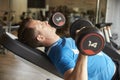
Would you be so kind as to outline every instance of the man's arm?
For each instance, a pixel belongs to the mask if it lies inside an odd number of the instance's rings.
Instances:
[[[74,69],[67,70],[64,74],[64,80],[88,80],[87,66],[87,56],[80,54],[79,55],[76,65]]]

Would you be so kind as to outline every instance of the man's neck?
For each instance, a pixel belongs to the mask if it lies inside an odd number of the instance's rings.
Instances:
[[[60,39],[60,36],[56,35],[55,35],[53,36],[49,39],[48,40],[50,41],[46,41],[49,43],[47,43],[49,47],[50,46],[52,45]]]

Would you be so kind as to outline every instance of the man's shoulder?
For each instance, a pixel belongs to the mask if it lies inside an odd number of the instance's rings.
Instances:
[[[75,42],[74,39],[70,38],[72,37],[66,37],[68,38],[64,37],[63,38],[62,37],[63,41],[70,42]]]

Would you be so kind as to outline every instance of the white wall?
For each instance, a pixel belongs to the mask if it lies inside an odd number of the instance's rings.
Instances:
[[[4,13],[4,11],[15,11],[14,15],[15,15],[14,23],[15,22],[19,22],[20,20],[20,16],[24,10],[26,13],[27,9],[27,0],[0,0],[0,17],[2,17]],[[13,14],[12,12],[11,14]]]
[[[27,10],[27,0],[11,0],[11,6],[10,6],[13,11],[15,11],[15,20],[16,22],[20,21],[20,14],[21,16],[22,12],[26,12]]]
[[[120,0],[108,0],[107,3],[108,1],[107,5],[106,18],[106,22],[112,22],[113,24],[111,28],[112,30],[112,34],[117,34],[118,35],[118,39],[114,40],[116,43],[120,45]]]
[[[0,0],[0,14],[1,16],[4,12],[5,11],[9,9],[9,5],[7,4],[9,4],[8,0]]]

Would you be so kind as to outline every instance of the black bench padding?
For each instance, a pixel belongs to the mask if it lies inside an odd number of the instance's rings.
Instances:
[[[104,52],[109,56],[114,59],[116,59],[120,60],[120,51],[119,51],[113,46],[111,45],[113,44],[106,44],[103,50],[103,52]]]
[[[0,38],[0,44],[2,44],[5,48],[9,50],[15,54],[27,60],[40,67],[52,73],[53,74],[54,74],[62,78],[62,77],[58,72],[54,66],[50,61],[45,53],[39,50],[35,49],[32,48],[20,42],[15,39],[13,39],[8,35],[5,33],[1,35]]]

